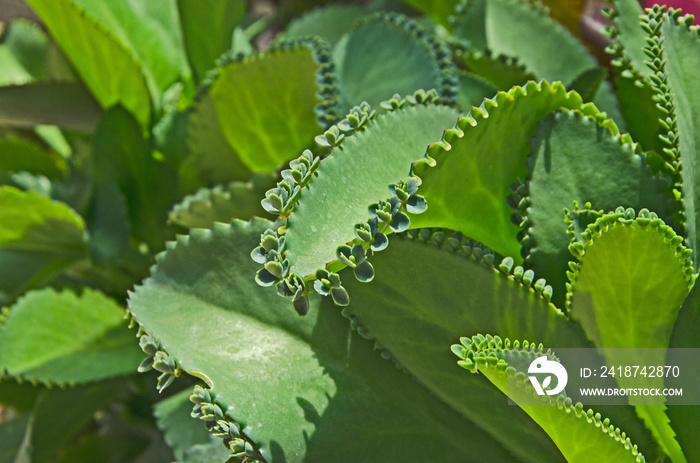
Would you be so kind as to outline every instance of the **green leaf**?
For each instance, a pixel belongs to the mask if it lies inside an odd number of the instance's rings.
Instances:
[[[643,29],[640,21],[640,17],[644,12],[639,2],[635,0],[614,0],[614,11],[613,15],[614,23],[615,35],[618,40],[619,45],[613,47],[614,51],[619,54],[628,65],[642,76],[645,81],[649,81],[652,71],[645,63],[650,59],[644,52],[644,49],[647,45],[646,40],[648,36],[647,32]]]
[[[106,0],[72,0],[77,7],[83,9],[85,13],[96,20],[103,27],[116,37],[119,43],[126,47],[140,65],[154,102],[159,106],[161,96],[171,84],[178,80],[182,74],[190,74],[182,44],[182,36],[178,21],[178,12],[175,0],[164,0],[155,2],[148,0],[130,0],[117,2]]]
[[[61,156],[54,152],[44,150],[39,146],[25,139],[11,135],[0,138],[0,170],[12,172],[19,172],[23,171],[43,175],[50,178],[60,177],[65,171],[67,166],[65,160]]]
[[[329,45],[334,46],[338,43],[343,36],[352,29],[359,18],[367,15],[367,10],[357,5],[349,4],[329,4],[311,10],[300,17],[292,20],[284,33],[285,37],[292,38],[300,38],[312,35],[318,36],[326,41]]]
[[[12,299],[33,286],[40,285],[52,279],[66,266],[83,257],[86,249],[84,235],[84,223],[77,213],[64,204],[54,201],[31,192],[26,193],[10,186],[1,186],[0,191],[0,275],[0,302],[4,299]]]
[[[489,81],[499,90],[508,91],[514,86],[523,85],[530,80],[536,80],[535,75],[522,64],[518,62],[516,58],[501,55],[495,56],[489,51],[482,52],[473,50],[467,52],[463,52],[459,57],[463,62],[471,71]]]
[[[423,180],[419,193],[425,197],[430,207],[425,213],[412,218],[412,228],[442,227],[459,231],[504,255],[519,259],[521,246],[516,237],[520,229],[510,221],[513,210],[505,201],[511,195],[510,184],[526,177],[526,159],[529,149],[529,143],[538,122],[560,107],[576,109],[583,105],[580,96],[574,92],[568,92],[559,82],[552,85],[544,81],[539,84],[530,82],[523,87],[515,87],[507,93],[500,92],[491,100],[487,100],[478,108],[473,108],[468,116],[459,118],[454,128],[446,131],[441,141],[430,146],[425,158],[413,164],[413,173]]]
[[[211,231],[194,229],[188,237],[180,237],[159,260],[149,279],[131,295],[129,305],[134,317],[188,373],[204,379],[211,389],[210,395],[227,411],[227,420],[234,419],[268,462],[332,461],[336,462],[377,460],[391,462],[411,461],[417,455],[427,455],[440,461],[464,461],[471,458],[489,461],[508,461],[509,455],[488,436],[430,394],[416,382],[380,357],[371,344],[352,332],[348,323],[332,306],[319,307],[320,297],[310,297],[310,312],[300,319],[286,301],[270,291],[262,291],[251,278],[257,267],[248,254],[259,240],[260,233],[274,224],[256,219],[251,224],[234,221],[231,225],[216,224]]]
[[[144,139],[137,122],[130,113],[118,106],[105,112],[100,120],[94,139],[93,151],[95,159],[96,183],[112,183],[119,187],[126,197],[129,210],[129,216],[134,235],[140,240],[145,241],[153,249],[160,249],[168,233],[165,224],[168,210],[177,195],[174,169],[167,164],[157,160],[152,156],[150,144]]]
[[[387,249],[373,256],[372,263],[377,273],[372,283],[366,285],[345,277],[343,281],[350,295],[350,305],[346,309],[363,332],[374,338],[402,367],[439,397],[503,443],[521,461],[559,461],[562,457],[542,430],[534,427],[527,416],[509,403],[497,390],[477,376],[466,376],[454,364],[454,357],[446,347],[456,342],[463,333],[482,331],[494,333],[504,337],[512,337],[519,333],[522,338],[551,345],[571,347],[589,347],[579,330],[531,287],[533,276],[523,276],[523,268],[497,270],[487,263],[493,256],[476,243],[456,235],[424,230],[403,235],[392,235]],[[635,421],[634,411],[628,407],[610,407],[609,413],[615,416],[617,422],[629,425],[627,432],[635,435],[639,442],[646,442],[646,435]]]
[[[436,22],[441,25],[448,28],[451,26],[449,19],[453,12],[454,4],[454,0],[403,0],[408,4],[421,11],[430,17]]]
[[[123,308],[97,291],[85,290],[80,297],[68,291],[56,292],[52,288],[29,292],[10,308],[0,328],[0,369],[17,378],[47,384],[75,384],[135,372],[143,355],[133,341],[133,334],[126,330]]]
[[[203,463],[219,463],[227,461],[230,453],[220,440],[211,435],[200,421],[193,419],[190,415],[192,408],[192,403],[189,398],[192,392],[189,387],[184,390],[155,404],[154,413],[159,428],[164,434],[165,440],[172,449],[174,454],[178,461],[192,461],[193,455],[201,455],[201,459],[195,461]]]
[[[591,461],[615,463],[621,462],[640,463],[645,461],[644,456],[638,452],[638,447],[608,419],[604,419],[592,409],[584,410],[583,405],[579,403],[575,405],[561,393],[557,398],[549,397],[538,404],[531,403],[537,397],[532,385],[527,380],[528,366],[538,358],[546,357],[548,361],[556,361],[556,357],[550,352],[532,345],[522,349],[519,344],[511,346],[510,338],[503,340],[499,337],[477,335],[471,338],[461,338],[462,344],[453,346],[453,350],[461,358],[460,365],[474,372],[480,372],[485,376],[502,392],[515,402],[539,425],[547,432],[569,463],[586,463]]]
[[[48,40],[46,36],[35,24],[25,20],[17,19],[9,24],[0,44],[0,86],[13,85],[19,85],[46,78],[46,59]]]
[[[536,273],[549,281],[555,289],[555,303],[563,306],[568,265],[571,255],[567,248],[571,238],[567,233],[564,211],[571,208],[575,201],[582,205],[589,201],[597,209],[609,211],[619,206],[630,207],[639,210],[646,207],[664,217],[670,216],[672,212],[671,202],[662,195],[664,185],[650,174],[639,149],[627,136],[620,136],[617,128],[612,122],[599,115],[592,117],[569,111],[556,111],[539,124],[531,143],[531,153],[528,159],[527,209],[522,211],[527,219],[528,244],[524,248],[529,251],[529,258]]]
[[[694,431],[700,424],[700,405],[668,405],[667,415],[681,447],[688,461],[696,461],[700,456],[700,444]],[[697,329],[700,324],[700,301],[698,297],[700,286],[695,285],[684,302],[679,312],[670,341],[669,348],[700,348],[700,340],[697,334]],[[670,354],[665,364],[672,365],[676,364]],[[697,385],[689,384],[688,386],[693,388]]]
[[[473,106],[479,106],[487,98],[494,96],[497,92],[497,88],[487,81],[478,75],[468,72],[458,70],[457,75],[459,84],[458,89],[458,93],[456,99],[457,106],[462,110],[467,111]]]
[[[407,95],[421,89],[435,89],[448,103],[455,97],[456,83],[453,76],[454,70],[449,51],[433,39],[415,22],[401,15],[379,13],[361,20],[336,46],[332,55],[337,64],[341,98],[341,108],[343,112],[364,101],[374,106],[396,94]]]
[[[146,80],[139,64],[132,52],[111,32],[101,25],[73,0],[29,0],[28,2],[45,23],[54,38],[73,65],[87,86],[103,108],[108,108],[116,104],[121,104],[133,113],[142,127],[148,127],[151,121],[151,101]]]
[[[191,228],[209,228],[215,222],[229,222],[235,218],[243,220],[248,220],[254,216],[266,218],[271,218],[269,213],[264,210],[260,204],[260,199],[264,197],[266,191],[274,187],[276,183],[273,175],[265,173],[254,174],[248,182],[233,182],[224,186],[220,185],[210,189],[202,189],[193,195],[187,196],[179,203],[175,205],[169,214],[169,221],[178,225]]]
[[[312,179],[311,187],[302,190],[299,203],[289,218],[286,235],[286,248],[292,271],[303,276],[311,275],[336,258],[336,248],[354,239],[354,225],[369,220],[368,206],[390,196],[388,185],[408,175],[411,163],[421,157],[428,143],[438,138],[443,129],[453,124],[459,114],[447,106],[425,106],[419,105],[388,113],[373,120],[365,129],[345,138],[340,148],[333,151],[331,156],[321,162],[318,175]]]
[[[640,218],[633,220],[633,214],[615,213],[600,218],[584,234],[585,243],[578,253],[580,262],[574,272],[569,274],[571,284],[567,298],[572,319],[578,321],[584,331],[597,347],[606,348],[606,361],[610,364],[619,364],[614,357],[614,348],[667,348],[678,310],[688,293],[693,278],[692,264],[688,259],[690,253],[679,243],[683,240],[658,219]],[[637,405],[637,410],[666,452],[674,462],[686,461],[670,427],[663,406]],[[661,353],[659,358],[646,362],[665,365],[665,356]],[[625,378],[616,378],[619,384]]]
[[[677,132],[680,137],[679,143],[682,172],[686,233],[691,248],[697,253],[700,249],[699,245],[700,239],[700,190],[695,180],[700,177],[700,83],[696,77],[697,71],[700,67],[700,38],[696,30],[689,30],[687,26],[678,24],[672,19],[666,16],[661,29],[663,37],[663,50],[666,61],[665,69],[672,96],[676,106],[675,116],[678,125]]]
[[[178,7],[186,51],[194,75],[197,82],[201,82],[208,70],[213,68],[218,57],[231,48],[234,29],[240,22],[245,12],[245,2],[241,0],[220,0],[210,1],[204,9],[198,0],[177,0]]]
[[[470,5],[467,10],[477,23],[480,16],[484,24],[485,47],[496,55],[503,55],[515,57],[540,79],[552,81],[561,81],[568,85],[582,72],[597,66],[596,60],[588,51],[585,46],[560,24],[547,16],[547,12],[540,6],[534,6],[529,2],[518,0],[473,0],[478,6]],[[471,40],[472,46],[478,49],[480,40],[474,40],[472,28],[463,27],[456,30],[457,37]],[[466,31],[467,37],[462,37],[461,31]]]
[[[0,124],[14,127],[31,129],[38,125],[54,125],[70,130],[93,131],[100,114],[100,108],[97,103],[81,84],[69,82],[44,82],[14,86],[0,87]]]
[[[255,172],[273,171],[280,164],[297,156],[304,148],[311,147],[319,129],[335,118],[335,80],[328,50],[321,42],[309,39],[301,42],[283,43],[263,53],[238,59],[229,57],[221,61],[208,86],[193,107],[189,132],[190,162],[199,169],[203,180],[215,183],[246,179],[249,170]]]

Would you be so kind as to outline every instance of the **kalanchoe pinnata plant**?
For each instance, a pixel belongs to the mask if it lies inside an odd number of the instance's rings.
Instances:
[[[698,162],[700,38],[692,17],[659,6],[644,11],[636,0],[615,0],[607,11],[610,67],[602,66],[578,35],[583,2],[476,0],[328,5],[306,11],[295,1],[284,2],[275,16],[255,17],[254,1],[215,0],[205,10],[197,0],[27,0],[47,28],[17,19],[0,36],[0,361],[0,461],[304,462],[347,461],[691,462],[700,460],[698,405],[591,405],[574,402],[565,392],[545,398],[549,405],[528,405],[535,392],[524,374],[535,359],[559,362],[557,348],[699,347],[700,305],[696,291],[699,201],[695,170]]]

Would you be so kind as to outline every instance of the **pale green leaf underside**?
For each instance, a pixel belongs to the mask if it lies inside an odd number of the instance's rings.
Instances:
[[[284,162],[298,156],[303,149],[312,146],[314,137],[319,131],[317,106],[323,102],[319,96],[321,90],[317,82],[322,70],[310,46],[300,46],[296,48],[277,50],[231,62],[221,66],[202,100],[195,104],[192,118],[202,118],[198,113],[203,110],[208,115],[205,120],[210,129],[219,130],[230,147],[229,156],[234,153],[247,168],[255,172],[271,171]],[[189,145],[193,155],[199,158],[198,163],[217,162],[236,163],[228,156],[223,160],[219,151],[210,152],[212,146],[200,136],[201,146]],[[190,128],[190,137],[199,127],[195,125]]]
[[[138,62],[127,48],[110,32],[100,25],[72,0],[29,0],[29,3],[40,16],[53,36],[93,94],[104,108],[120,103],[134,113],[141,126],[149,126],[151,119],[151,102],[148,87]]]
[[[199,420],[192,419],[190,415],[193,405],[189,398],[192,392],[190,388],[185,388],[184,390],[155,404],[154,411],[158,427],[163,433],[165,441],[171,448],[178,462],[196,461],[200,463],[219,463],[227,461],[230,453],[220,439],[213,436],[209,433]],[[192,460],[195,454],[199,456],[200,460]]]
[[[686,236],[697,257],[698,249],[700,226],[700,189],[696,183],[700,175],[700,82],[697,77],[697,73],[700,68],[700,38],[697,31],[690,31],[684,26],[678,25],[666,16],[661,28],[664,39],[664,52],[668,81],[676,106],[676,116],[680,138],[679,144],[681,156],[683,184],[683,197],[686,219]]]
[[[245,13],[245,0],[217,0],[208,2],[206,8],[202,8],[200,2],[189,0],[177,0],[177,4],[179,13],[185,47],[192,71],[198,82],[202,80],[208,70],[213,68],[216,60],[220,55],[231,48],[233,32]]]
[[[359,23],[339,41],[334,50],[333,55],[337,67],[341,96],[341,112],[345,112],[364,101],[375,107],[395,94],[408,95],[420,89],[435,89],[442,93],[444,83],[441,68],[445,63],[440,63],[432,44],[424,37],[419,37],[406,18],[395,16],[384,18],[380,16]]]
[[[273,175],[265,173],[254,174],[248,182],[232,182],[227,185],[220,185],[210,189],[202,189],[192,195],[187,196],[170,211],[169,221],[183,227],[198,228],[209,228],[215,222],[229,222],[234,219],[248,220],[254,216],[268,218],[270,214],[263,209],[259,200],[264,197],[267,190],[275,187],[276,183]]]
[[[194,229],[189,237],[182,237],[161,256],[152,276],[130,296],[130,308],[136,320],[150,332],[187,372],[203,378],[228,406],[246,434],[258,445],[267,462],[336,461],[409,461],[419,454],[432,455],[438,460],[459,462],[470,460],[504,461],[509,458],[498,444],[431,395],[417,383],[374,352],[370,343],[357,336],[331,303],[320,308],[320,297],[310,299],[310,314],[300,319],[286,301],[270,291],[262,291],[253,279],[257,266],[249,256],[262,231],[274,225],[270,222],[257,220],[250,223],[216,224],[212,231]]]
[[[521,246],[516,237],[520,229],[510,221],[513,211],[506,201],[511,192],[509,185],[518,178],[524,179],[526,175],[526,160],[529,150],[529,143],[538,122],[560,107],[579,109],[582,103],[580,96],[573,92],[568,93],[559,82],[552,85],[544,81],[539,84],[531,82],[522,87],[516,87],[507,93],[500,92],[493,100],[486,100],[480,109],[472,109],[469,116],[459,119],[454,129],[445,132],[442,142],[436,143],[429,148],[426,159],[414,164],[413,172],[424,181],[418,193],[424,195],[430,207],[425,213],[412,218],[412,228],[439,227],[457,230],[502,254],[519,260]]]
[[[0,328],[0,371],[4,371],[17,378],[49,384],[69,384],[86,382],[134,372],[143,356],[134,341],[133,334],[126,329],[123,309],[101,293],[86,289],[80,297],[67,291],[57,292],[52,289],[44,289],[28,293],[9,309],[9,313]]]
[[[390,196],[388,185],[408,176],[412,162],[421,158],[428,144],[437,139],[444,129],[453,125],[458,116],[457,111],[445,106],[416,106],[379,116],[362,131],[346,138],[339,149],[335,149],[331,156],[321,162],[316,176],[307,189],[302,190],[300,199],[289,219],[286,237],[286,252],[292,266],[291,271],[304,276],[310,275],[336,259],[336,248],[354,239],[354,225],[369,219],[368,206]]]
[[[588,463],[593,461],[604,463],[638,463],[644,461],[642,455],[636,455],[621,442],[602,430],[602,422],[586,414],[586,410],[578,411],[571,405],[558,407],[555,402],[532,405],[533,399],[536,395],[534,389],[525,377],[519,382],[508,376],[517,374],[526,375],[528,365],[543,353],[528,351],[518,351],[514,349],[486,349],[481,355],[491,353],[503,360],[514,371],[508,372],[491,362],[483,366],[478,364],[477,370],[482,373],[502,392],[515,402],[550,436],[569,463]],[[514,357],[518,357],[518,365],[512,365]],[[612,422],[613,429],[617,423]]]
[[[595,210],[613,211],[616,207],[648,208],[662,216],[670,215],[669,201],[661,195],[661,187],[651,175],[641,156],[637,154],[629,141],[620,139],[615,126],[602,127],[592,119],[573,112],[561,111],[551,115],[539,124],[531,144],[531,154],[528,160],[529,200],[530,205],[527,211],[531,244],[530,254],[533,268],[537,274],[545,278],[555,289],[555,301],[563,306],[568,263],[572,258],[567,248],[572,236],[566,233],[568,227],[564,221],[564,210],[572,208],[575,200],[581,205],[590,202]]]
[[[287,38],[298,38],[307,37],[313,35],[320,37],[333,46],[349,31],[352,29],[358,19],[367,14],[367,10],[359,6],[350,4],[331,4],[319,7],[311,10],[300,17],[292,20],[289,24],[284,34]]]

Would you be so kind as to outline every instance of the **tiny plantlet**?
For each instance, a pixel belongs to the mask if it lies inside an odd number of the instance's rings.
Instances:
[[[602,2],[604,23],[593,39],[579,27],[592,19],[583,2],[504,0],[326,2],[317,8],[301,1],[185,0],[25,0],[38,19],[11,19],[0,27],[0,462],[308,463],[313,462],[700,462],[700,406],[671,402],[600,405],[571,398],[577,379],[601,376],[593,367],[567,369],[566,348],[598,353],[615,387],[630,387],[616,349],[653,349],[648,371],[684,371],[667,352],[700,349],[700,297],[697,286],[700,213],[700,32],[696,18],[677,9],[630,0]],[[666,376],[653,374],[647,387],[664,388]]]

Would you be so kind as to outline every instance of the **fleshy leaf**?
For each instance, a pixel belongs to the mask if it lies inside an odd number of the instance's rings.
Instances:
[[[473,106],[478,106],[482,104],[485,99],[494,96],[497,92],[497,88],[485,79],[476,74],[459,70],[457,71],[458,83],[458,93],[456,99],[457,106],[464,111],[468,111]]]
[[[138,63],[132,53],[111,33],[85,12],[85,10],[72,0],[29,0],[28,2],[43,20],[54,38],[103,108],[108,108],[116,104],[121,104],[133,113],[143,128],[151,123],[151,101],[146,80]]]
[[[169,221],[183,227],[198,228],[209,228],[215,222],[229,222],[234,219],[248,220],[254,216],[267,218],[271,215],[260,206],[259,199],[263,197],[266,191],[275,185],[275,178],[269,173],[254,174],[248,182],[232,182],[224,186],[220,185],[210,189],[202,189],[192,195],[185,197],[182,202],[174,206],[169,215]]]
[[[202,8],[201,3],[190,0],[177,0],[177,3],[186,51],[192,70],[197,82],[201,82],[209,69],[213,68],[216,60],[219,56],[231,48],[233,32],[241,20],[245,11],[245,2],[241,0],[217,0],[208,2],[206,8]]]
[[[31,287],[41,285],[55,277],[64,267],[84,256],[86,249],[84,235],[84,223],[78,214],[63,203],[57,202],[30,192],[26,193],[10,186],[2,186],[0,190],[0,274],[0,301],[7,299],[11,300]]]
[[[635,219],[635,212],[629,208],[626,212],[620,211],[600,218],[583,233],[584,243],[575,242],[571,248],[580,262],[569,274],[570,282],[567,303],[572,318],[578,322],[588,337],[598,347],[609,349],[616,348],[667,348],[679,308],[687,295],[693,280],[692,264],[688,259],[691,252],[681,245],[682,239],[659,219],[640,212],[640,217]],[[663,405],[637,405],[638,412],[673,461],[686,461],[668,423]],[[613,356],[614,349],[605,351],[608,364],[619,364]],[[665,355],[650,363],[665,365]],[[616,378],[619,384],[625,378]]]
[[[453,12],[454,4],[454,0],[403,0],[407,3],[421,11],[443,26],[449,28],[451,25],[449,19]]]
[[[314,136],[336,118],[336,79],[327,45],[313,38],[297,42],[283,42],[263,53],[244,57],[225,57],[211,76],[192,109],[189,131],[190,162],[198,167],[205,182],[218,183],[247,178],[246,169],[255,172],[272,171],[280,164],[291,159],[305,148],[313,147]],[[240,165],[246,166],[241,174]]]
[[[307,317],[299,318],[289,307],[288,302],[269,291],[262,291],[251,279],[257,265],[249,258],[249,251],[258,241],[261,232],[274,224],[255,219],[249,224],[235,221],[229,225],[215,224],[212,230],[193,230],[189,237],[181,237],[160,256],[150,278],[130,296],[130,310],[135,318],[178,362],[180,369],[205,380],[211,390],[196,389],[192,399],[196,405],[193,413],[206,421],[217,414],[225,418],[211,424],[221,433],[219,421],[228,427],[228,442],[235,443],[229,433],[238,432],[269,462],[334,461],[340,462],[373,459],[391,462],[409,461],[418,454],[427,454],[441,461],[462,461],[472,458],[494,461],[509,460],[508,454],[488,436],[431,395],[417,383],[380,357],[369,342],[356,335],[334,307],[319,307],[320,297],[309,298],[310,309]],[[375,439],[379,429],[388,438]]]
[[[126,328],[123,309],[101,293],[86,289],[80,297],[68,291],[57,292],[52,289],[44,289],[28,293],[11,306],[0,327],[0,371],[21,379],[48,384],[72,384],[92,381],[134,372],[143,355],[134,343],[133,336]]]
[[[454,345],[453,350],[461,360],[457,363],[473,372],[480,372],[490,380],[497,388],[515,402],[540,426],[547,432],[569,463],[586,463],[591,461],[615,463],[622,462],[643,463],[645,458],[624,432],[592,409],[585,410],[581,403],[574,404],[563,393],[555,397],[547,396],[538,404],[531,404],[536,395],[535,390],[527,378],[528,366],[538,358],[544,358],[551,362],[557,362],[551,351],[536,347],[534,343],[524,347],[512,345],[510,339],[503,340],[499,337],[477,335],[471,338],[461,337],[462,345]]]
[[[100,120],[94,139],[95,166],[97,183],[116,184],[125,195],[129,209],[129,216],[133,233],[138,239],[146,242],[153,249],[159,249],[167,235],[165,224],[168,209],[176,196],[175,170],[165,163],[157,160],[152,156],[150,144],[145,140],[137,123],[131,114],[119,106],[106,111]]]
[[[697,461],[700,457],[700,442],[694,432],[700,425],[700,405],[667,405],[667,414],[678,441],[688,461]],[[700,341],[697,330],[700,325],[700,301],[699,296],[700,286],[695,285],[681,307],[672,334],[669,348],[700,348]],[[670,365],[676,364],[670,354],[665,364]],[[695,384],[686,384],[686,387],[695,388]]]
[[[663,38],[663,51],[665,59],[665,70],[672,99],[675,104],[675,116],[677,124],[678,145],[682,167],[682,176],[685,213],[686,236],[692,249],[697,254],[700,249],[700,189],[697,185],[697,180],[700,176],[700,83],[697,78],[697,69],[700,69],[700,37],[697,30],[691,30],[684,24],[678,24],[670,15],[665,15],[661,30]]]
[[[412,228],[442,227],[460,231],[503,255],[519,258],[521,246],[516,237],[520,229],[511,222],[512,210],[505,201],[511,193],[509,184],[526,176],[526,158],[529,151],[529,143],[538,122],[560,107],[576,109],[583,105],[580,96],[574,92],[568,92],[559,82],[552,85],[544,81],[539,84],[531,82],[522,87],[515,87],[506,93],[500,92],[491,100],[487,100],[478,108],[473,108],[468,116],[459,118],[454,128],[446,131],[441,141],[430,146],[425,159],[413,164],[413,173],[423,181],[418,193],[424,196],[430,207],[425,213],[412,218]],[[490,166],[487,171],[482,166]]]
[[[55,125],[67,129],[83,131],[93,131],[100,114],[100,107],[82,84],[68,82],[41,82],[15,86],[0,87],[0,124],[20,128],[33,128],[37,125]]]
[[[335,259],[335,248],[354,239],[353,228],[355,224],[366,221],[369,217],[368,206],[389,196],[388,185],[407,175],[412,162],[421,158],[428,143],[438,138],[443,129],[452,125],[459,114],[454,110],[444,106],[424,106],[420,105],[380,115],[364,129],[345,139],[341,148],[333,151],[332,155],[321,162],[317,176],[311,182],[312,187],[302,190],[298,204],[289,218],[286,235],[286,248],[292,271],[303,276],[311,275]]]
[[[312,35],[318,36],[326,41],[330,46],[335,46],[342,36],[352,29],[358,19],[367,14],[367,10],[359,6],[351,4],[327,4],[313,9],[298,18],[292,20],[289,24],[285,32],[285,37],[292,38],[300,38]]]
[[[576,202],[583,204],[590,202],[596,209],[611,210],[619,206],[638,209],[647,208],[664,217],[672,215],[672,203],[662,194],[665,186],[659,179],[652,176],[637,145],[633,144],[628,136],[620,136],[614,123],[599,115],[590,117],[567,111],[560,111],[551,115],[539,124],[531,144],[531,152],[528,162],[528,179],[523,208],[524,217],[518,219],[527,230],[527,237],[524,242],[533,270],[551,283],[559,297],[555,298],[555,303],[563,306],[567,271],[570,255],[567,246],[571,238],[566,232],[567,226],[564,220],[564,211]]]
[[[189,70],[182,44],[182,35],[178,18],[178,11],[174,1],[153,2],[149,0],[130,0],[126,2],[115,2],[108,0],[70,0],[117,38],[120,43],[128,49],[140,65],[156,107],[160,109],[162,103],[161,98],[167,89],[183,75],[189,75]]]
[[[450,102],[454,99],[456,92],[456,82],[452,76],[454,69],[448,49],[434,40],[415,22],[401,15],[391,14],[376,14],[360,21],[335,47],[333,57],[337,64],[341,98],[341,109],[347,112],[352,106],[365,102],[375,106],[395,94],[408,95],[420,89],[435,89],[445,101]]]
[[[0,86],[19,85],[46,78],[46,58],[48,41],[46,35],[35,24],[25,20],[16,19],[8,25],[0,43]]]
[[[373,256],[372,263],[376,271],[375,279],[368,285],[344,277],[344,283],[350,295],[350,304],[345,312],[362,333],[375,339],[395,361],[444,401],[455,408],[508,447],[515,457],[523,461],[559,461],[558,451],[543,431],[532,427],[528,417],[521,410],[508,405],[508,401],[494,388],[477,376],[465,376],[454,364],[454,357],[445,347],[454,343],[465,332],[482,329],[505,336],[521,333],[523,338],[546,342],[551,345],[574,347],[588,347],[579,329],[565,318],[547,299],[551,294],[545,285],[534,285],[532,271],[524,272],[522,267],[513,267],[512,258],[496,269],[487,262],[493,262],[493,254],[477,243],[463,238],[458,234],[422,230],[409,232],[406,236],[393,234],[386,250]],[[624,423],[640,443],[649,441],[630,407],[609,407],[606,413],[613,415],[618,423]],[[525,433],[512,433],[515,428],[529,431]]]
[[[227,460],[230,452],[222,444],[220,440],[211,435],[201,423],[191,418],[192,403],[189,398],[191,393],[190,387],[154,405],[154,414],[157,420],[158,427],[163,431],[165,440],[172,449],[178,462],[184,462],[193,461],[194,455],[199,455],[200,459],[195,461],[203,463],[220,463]]]

